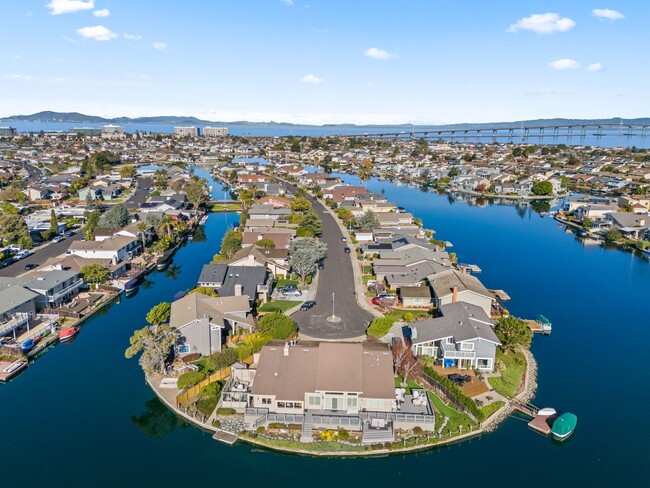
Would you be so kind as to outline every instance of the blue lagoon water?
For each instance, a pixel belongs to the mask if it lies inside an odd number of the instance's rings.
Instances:
[[[368,187],[389,197],[419,217],[444,240],[452,241],[461,261],[479,264],[486,287],[504,289],[513,297],[508,306],[513,314],[531,318],[542,312],[552,320],[554,328],[551,337],[535,337],[532,348],[539,364],[539,390],[534,404],[575,412],[579,419],[576,433],[561,445],[528,430],[525,423],[511,417],[495,432],[463,443],[416,454],[369,459],[319,459],[270,453],[241,444],[229,447],[213,441],[209,435],[180,421],[153,398],[136,361],[123,358],[132,331],[143,326],[145,313],[152,306],[195,284],[201,267],[216,253],[223,233],[238,218],[236,214],[213,214],[205,225],[206,241],[194,240],[178,251],[173,272],[153,272],[135,297],[121,300],[104,314],[88,321],[74,343],[53,348],[14,381],[0,388],[0,487],[128,486],[207,486],[230,483],[276,487],[301,486],[330,487],[333,483],[373,487],[467,484],[495,487],[522,484],[528,487],[569,486],[649,486],[650,468],[647,463],[650,422],[644,410],[650,401],[646,372],[650,331],[646,300],[650,291],[650,265],[630,253],[584,246],[550,219],[514,206],[476,206],[391,183],[371,180]]]

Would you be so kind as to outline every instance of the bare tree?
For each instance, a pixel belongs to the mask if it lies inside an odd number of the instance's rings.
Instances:
[[[402,386],[408,386],[408,378],[413,376],[417,367],[418,363],[413,353],[410,341],[405,338],[399,342],[395,341],[391,346],[394,362],[398,373],[402,376],[403,380]]]

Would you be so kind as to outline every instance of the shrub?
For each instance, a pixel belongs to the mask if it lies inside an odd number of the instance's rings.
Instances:
[[[258,434],[262,434],[266,432],[266,430],[264,426],[261,426],[257,428],[256,431]]]
[[[331,441],[335,440],[336,436],[336,433],[332,430],[326,430],[322,431],[320,436],[322,440],[327,441]]]
[[[235,349],[239,360],[243,360],[249,357],[253,354],[253,351],[251,346],[244,343],[241,343],[237,345]]]
[[[349,439],[349,433],[348,431],[344,429],[340,429],[337,434],[337,438],[344,441]]]
[[[423,429],[421,427],[417,426],[416,425],[413,429],[413,433],[416,435],[421,435],[423,433]]]
[[[177,385],[179,389],[186,389],[193,386],[201,381],[205,378],[205,373],[198,371],[191,371],[182,375],[178,378]]]
[[[407,322],[411,322],[414,320],[414,316],[412,312],[407,312],[403,314],[403,321]]]
[[[218,420],[214,420],[212,425],[217,428],[219,428],[221,424],[222,423]]]
[[[232,408],[227,408],[223,407],[217,409],[217,415],[224,415],[222,416],[232,415],[236,414],[236,410]]]
[[[262,334],[271,336],[274,339],[285,339],[297,330],[297,325],[295,321],[289,317],[279,312],[274,312],[264,316],[259,322],[259,327]]]
[[[183,356],[182,361],[187,364],[188,363],[192,363],[190,362],[196,361],[201,358],[201,354],[197,353],[193,353],[185,356]]]
[[[217,352],[211,354],[208,359],[208,363],[212,369],[216,370],[220,370],[225,368],[235,363],[238,359],[238,354],[236,350],[231,348],[225,348],[221,351]]]
[[[219,394],[222,388],[222,386],[220,382],[216,381],[214,382],[209,384],[205,386],[201,389],[201,395],[208,396],[215,396]]]
[[[378,317],[373,320],[370,325],[367,332],[368,335],[375,338],[380,338],[387,334],[394,322],[394,319],[390,317]]]

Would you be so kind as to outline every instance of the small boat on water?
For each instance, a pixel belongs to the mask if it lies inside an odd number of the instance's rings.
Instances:
[[[31,350],[37,344],[33,341],[35,340],[31,338],[23,342],[21,346],[21,350],[24,352],[27,352]]]
[[[157,267],[157,269],[161,271],[165,269],[170,263],[172,259],[174,252],[173,250],[167,250],[162,256],[158,258],[156,263]]]
[[[588,235],[588,234],[587,230],[583,229],[581,229],[577,231],[577,235],[580,237],[587,237]]]
[[[136,292],[139,286],[139,280],[137,278],[129,280],[125,283],[124,288],[127,295],[132,294]]]
[[[537,413],[538,416],[547,417],[549,417],[557,414],[556,410],[555,409],[550,407],[546,407],[539,410]]]
[[[557,440],[562,441],[566,440],[574,431],[576,427],[577,423],[577,416],[571,413],[564,413],[557,418],[553,423],[552,428],[552,434],[553,438]]]
[[[550,320],[543,315],[541,315],[541,314],[537,316],[536,321],[539,325],[541,328],[541,332],[544,333],[550,333],[552,330],[552,324]]]
[[[22,370],[28,365],[28,361],[21,359],[17,359],[4,368],[5,369],[0,370],[0,381],[7,381]]]
[[[68,327],[70,328],[65,328],[60,330],[59,336],[60,342],[64,342],[69,340],[73,338],[79,332],[79,328],[77,327]]]
[[[187,293],[187,291],[183,290],[182,290],[173,295],[172,301],[174,301],[179,300],[179,299],[184,297]]]
[[[43,337],[43,335],[39,335],[33,338],[34,345],[36,345],[40,342]]]

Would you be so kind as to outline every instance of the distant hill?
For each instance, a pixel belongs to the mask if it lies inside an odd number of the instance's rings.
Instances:
[[[247,121],[225,122],[203,120],[192,116],[180,116],[128,117],[105,118],[73,112],[66,113],[49,111],[44,111],[29,115],[16,115],[0,118],[1,122],[45,122],[68,123],[133,124],[162,124],[185,125],[204,125],[208,124],[229,125],[246,125],[280,127],[303,126],[312,126],[308,124],[297,124],[282,122],[253,122]],[[630,119],[614,118],[604,119],[570,119],[562,118],[529,120],[508,122],[447,124],[427,125],[397,124],[381,125],[335,124],[313,125],[313,127],[343,128],[348,127],[373,127],[394,128],[402,130],[429,128],[452,128],[456,129],[490,127],[537,126],[551,126],[561,124],[580,124],[584,123],[593,124],[617,124],[621,123],[650,124],[650,117]]]

